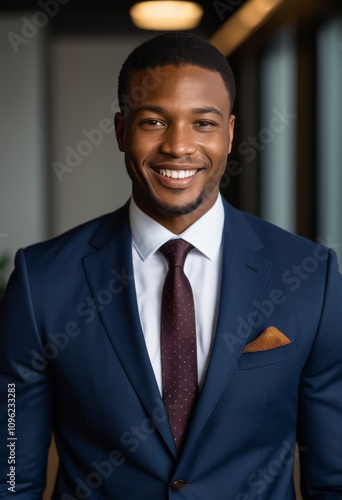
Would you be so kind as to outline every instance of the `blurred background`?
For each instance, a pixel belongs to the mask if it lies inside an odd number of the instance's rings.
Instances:
[[[117,110],[116,89],[118,73],[124,60],[134,47],[159,32],[137,28],[132,22],[128,11],[135,1],[75,0],[49,0],[27,1],[2,1],[0,8],[0,54],[1,66],[0,89],[0,132],[1,152],[0,175],[0,297],[13,265],[13,257],[18,248],[56,235],[82,222],[119,207],[130,196],[130,182],[114,137],[113,114]],[[342,4],[339,0],[196,0],[204,10],[201,20],[193,32],[209,39],[229,59],[236,77],[237,99],[234,112],[237,116],[235,143],[222,183],[222,193],[233,205],[264,218],[284,228],[333,248],[342,263],[342,98]],[[50,498],[56,459],[55,451],[52,447],[51,470],[45,499]]]

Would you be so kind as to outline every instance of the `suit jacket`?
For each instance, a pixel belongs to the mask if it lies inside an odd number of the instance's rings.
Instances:
[[[266,222],[236,210],[225,202],[222,274],[218,321],[206,378],[193,413],[182,453],[178,457],[147,351],[139,319],[132,266],[131,238],[127,206],[83,225],[57,238],[19,251],[0,314],[1,336],[1,498],[12,497],[11,482],[15,479],[15,500],[40,499],[44,488],[47,453],[53,428],[60,459],[60,465],[53,499],[142,500],[163,500],[177,498],[192,500],[294,500],[293,471],[297,439],[301,458],[303,498],[342,499],[342,278],[338,272],[334,253],[314,243],[288,233]],[[243,353],[244,346],[270,326],[275,326],[291,340],[288,345],[259,352]],[[15,401],[15,429],[7,411],[7,399],[13,406]]]

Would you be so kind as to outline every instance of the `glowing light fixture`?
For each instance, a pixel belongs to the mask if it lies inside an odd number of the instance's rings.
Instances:
[[[249,37],[265,22],[275,13],[285,0],[249,0],[239,8],[234,15],[227,20],[211,38],[210,42],[220,50],[226,57],[230,54]]]
[[[261,24],[268,16],[273,9],[279,5],[279,0],[259,0],[253,2],[241,9],[239,13],[241,23],[247,27],[247,28],[252,29]]]
[[[149,1],[139,2],[131,7],[130,13],[133,23],[140,28],[152,30],[185,30],[195,28],[199,23],[203,14],[203,8],[196,3],[190,1],[176,0],[172,1],[162,0],[151,0]]]

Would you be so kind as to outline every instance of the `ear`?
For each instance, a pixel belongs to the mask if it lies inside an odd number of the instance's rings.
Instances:
[[[116,112],[114,117],[114,121],[115,131],[117,141],[119,149],[121,152],[125,152],[125,121],[123,116],[121,112]]]
[[[229,117],[229,123],[228,127],[229,137],[228,154],[230,154],[232,149],[232,144],[234,136],[235,117],[236,116],[231,114]]]

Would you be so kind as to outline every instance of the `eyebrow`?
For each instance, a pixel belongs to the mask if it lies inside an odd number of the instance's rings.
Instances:
[[[224,117],[222,112],[216,108],[214,107],[200,107],[198,108],[193,108],[192,111],[193,114],[203,114],[210,113],[215,114],[222,118],[223,119]]]
[[[223,119],[224,117],[222,112],[218,109],[217,108],[208,106],[209,107],[200,107],[192,108],[191,110],[192,114],[196,115],[207,114],[211,113],[216,115]],[[147,111],[159,114],[162,114],[166,112],[166,109],[162,107],[153,105],[143,105],[136,109],[136,110],[135,114],[139,114],[144,112]]]

